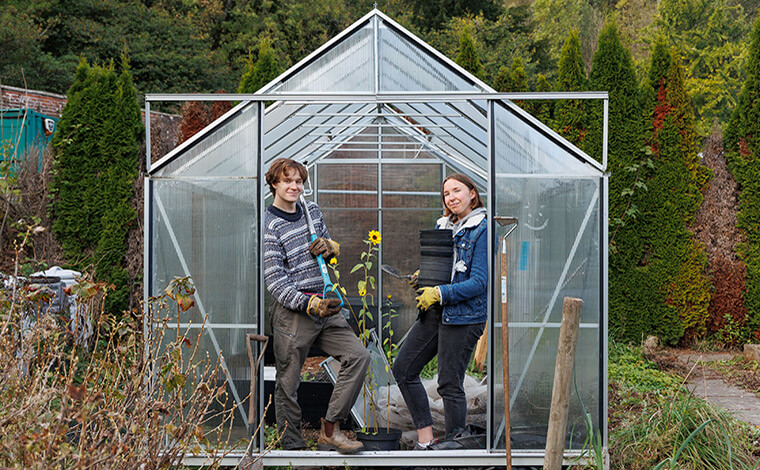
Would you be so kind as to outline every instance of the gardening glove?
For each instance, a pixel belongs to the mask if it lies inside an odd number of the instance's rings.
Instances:
[[[418,287],[418,279],[420,271],[419,269],[412,274],[410,280],[409,278],[408,283],[415,291]]]
[[[309,300],[307,307],[307,314],[311,316],[316,315],[322,318],[328,317],[336,314],[341,311],[339,304],[341,303],[340,299],[323,299],[316,295],[312,295]]]
[[[436,303],[442,301],[438,290],[436,287],[424,287],[417,290],[418,296],[416,297],[417,303],[417,308],[421,310],[425,311],[431,306]]]
[[[340,248],[338,243],[330,239],[321,237],[316,239],[310,244],[309,248],[309,252],[314,256],[323,255],[323,259],[330,259],[331,257],[338,256],[340,252]]]

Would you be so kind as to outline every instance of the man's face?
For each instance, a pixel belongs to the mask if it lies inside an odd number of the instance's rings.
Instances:
[[[286,169],[285,172],[274,186],[275,190],[275,199],[289,204],[293,204],[297,202],[304,187],[304,183],[298,171],[294,169]]]

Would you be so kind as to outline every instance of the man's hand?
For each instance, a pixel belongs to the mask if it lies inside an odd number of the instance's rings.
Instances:
[[[441,298],[437,288],[435,287],[424,287],[416,291],[419,295],[416,297],[417,303],[417,308],[424,311],[434,304],[440,302]]]
[[[419,269],[413,273],[408,281],[408,283],[412,288],[416,290],[418,287],[418,279],[420,271]]]
[[[322,253],[324,259],[329,259],[334,256],[338,256],[340,252],[340,248],[338,243],[330,239],[321,237],[316,239],[310,244],[309,248],[309,252],[316,257]]]
[[[307,314],[311,316],[313,315],[317,315],[322,318],[328,317],[338,313],[342,310],[338,305],[342,302],[338,299],[323,299],[316,295],[312,295],[309,300],[307,308]]]

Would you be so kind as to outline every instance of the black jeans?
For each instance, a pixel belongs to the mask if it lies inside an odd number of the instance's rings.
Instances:
[[[474,348],[484,329],[486,322],[469,325],[443,325],[441,321],[442,307],[438,304],[434,304],[426,312],[422,312],[402,344],[393,365],[393,374],[408,408],[416,428],[419,429],[433,425],[427,394],[418,375],[428,362],[438,355],[438,392],[443,399],[446,439],[450,438],[457,432],[465,428],[467,409],[466,395],[463,386],[464,376]]]

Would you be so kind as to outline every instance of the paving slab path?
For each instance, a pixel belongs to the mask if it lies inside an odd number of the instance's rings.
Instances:
[[[756,394],[725,382],[718,373],[706,366],[706,362],[727,361],[733,358],[734,353],[692,353],[680,355],[680,359],[691,371],[686,385],[694,395],[702,398],[731,413],[738,419],[760,427],[760,398]]]

